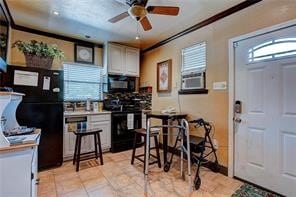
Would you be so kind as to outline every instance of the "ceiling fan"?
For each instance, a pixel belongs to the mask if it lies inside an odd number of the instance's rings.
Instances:
[[[129,16],[133,17],[134,18],[141,23],[142,26],[145,31],[151,30],[152,28],[151,24],[148,18],[147,19],[147,14],[153,14],[166,15],[177,16],[179,12],[179,7],[165,6],[150,6],[146,7],[148,0],[126,0],[126,4],[130,6],[129,10],[127,11],[122,13],[108,20],[109,22],[114,23],[115,23]]]

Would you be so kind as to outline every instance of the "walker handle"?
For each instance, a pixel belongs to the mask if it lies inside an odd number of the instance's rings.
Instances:
[[[198,119],[189,121],[189,123],[195,123],[201,126],[205,126],[203,125],[209,126],[210,125],[209,122],[204,121],[202,118]]]

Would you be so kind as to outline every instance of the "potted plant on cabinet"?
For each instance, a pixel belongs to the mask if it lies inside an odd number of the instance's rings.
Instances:
[[[16,47],[17,49],[25,55],[26,65],[32,67],[36,67],[50,69],[52,65],[54,58],[62,59],[64,57],[64,53],[59,49],[58,50],[57,45],[50,45],[46,43],[42,42],[39,42],[35,40],[31,40],[30,42],[26,42],[18,40],[18,41],[14,42],[12,46],[12,48]]]

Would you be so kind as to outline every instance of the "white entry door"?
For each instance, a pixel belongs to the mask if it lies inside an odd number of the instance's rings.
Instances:
[[[235,99],[237,103],[241,102],[241,113],[239,113],[239,106],[237,106],[238,113],[235,113],[234,121],[235,133],[235,165],[234,176],[251,182],[286,196],[296,196],[296,27],[293,26],[288,28],[241,41],[235,44]]]

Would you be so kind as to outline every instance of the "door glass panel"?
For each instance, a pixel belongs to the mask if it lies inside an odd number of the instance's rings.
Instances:
[[[248,60],[250,63],[259,61],[268,60],[292,56],[296,55],[296,38],[282,38],[280,39],[274,39],[255,46],[248,50],[249,54],[248,55]]]

